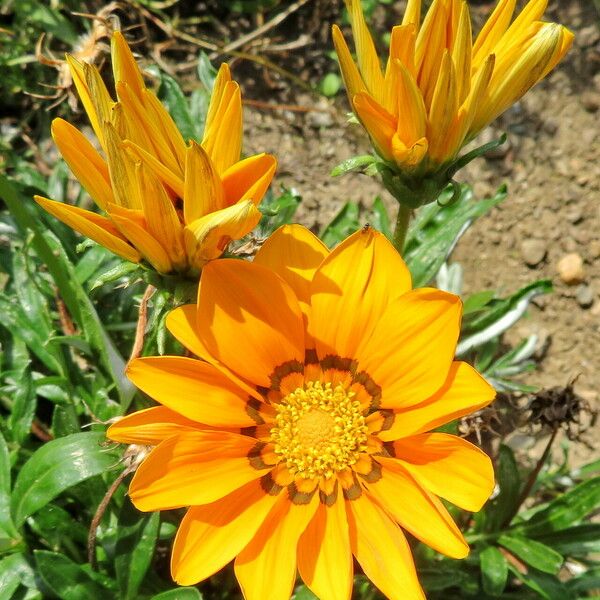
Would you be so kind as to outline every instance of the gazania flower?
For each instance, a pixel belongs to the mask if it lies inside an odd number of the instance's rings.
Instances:
[[[202,272],[198,304],[179,307],[168,316],[168,328],[198,359],[168,356],[137,359],[128,366],[128,378],[162,405],[127,416],[109,428],[108,436],[115,441],[156,446],[137,470],[128,491],[133,502],[142,511],[189,507],[176,535],[171,564],[173,578],[183,586],[206,579],[235,558],[235,573],[247,600],[287,599],[293,590],[297,568],[306,585],[322,600],[350,599],[354,555],[365,573],[390,599],[407,600],[423,598],[404,529],[442,553],[458,558],[466,557],[469,548],[439,497],[472,511],[478,511],[494,487],[491,460],[473,445],[457,437],[430,430],[490,403],[495,392],[468,364],[453,361],[461,316],[460,299],[436,289],[411,290],[410,272],[389,242],[369,227],[355,233],[330,253],[317,238],[301,226],[284,226],[267,241],[252,263],[230,259],[211,262]]]
[[[531,0],[511,24],[517,0],[501,0],[473,42],[468,4],[466,0],[434,0],[421,24],[421,0],[409,0],[402,23],[392,29],[388,61],[383,71],[362,12],[360,0],[345,0],[350,15],[358,62],[356,66],[339,27],[333,26],[333,37],[351,106],[368,133],[378,154],[401,171],[420,174],[432,173],[455,158],[461,147],[547,75],[565,55],[572,43],[573,35],[561,25],[541,21],[548,0]]]
[[[152,91],[145,87],[141,73],[122,35],[118,31],[112,38],[112,58],[117,101],[112,100],[96,68],[68,57],[73,79],[102,151],[98,152],[80,131],[60,118],[52,123],[52,135],[63,157],[79,181],[106,216],[77,207],[36,196],[36,201],[58,219],[122,257],[133,262],[146,261],[160,273],[198,271],[207,261],[219,257],[231,239],[243,238],[258,222],[261,216],[257,206],[269,185],[277,166],[273,156],[262,154],[240,160],[242,137],[242,107],[239,87],[231,78],[228,66],[223,63],[216,79],[207,116],[202,144],[192,141],[187,145],[171,117]]]

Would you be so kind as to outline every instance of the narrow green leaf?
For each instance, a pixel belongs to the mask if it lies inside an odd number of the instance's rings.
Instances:
[[[333,247],[360,228],[359,211],[358,204],[353,202],[347,202],[338,212],[335,216],[323,229],[320,236],[321,240],[329,247]]]
[[[572,600],[573,596],[570,592],[568,588],[555,577],[546,573],[541,572],[534,569],[530,569],[525,573],[523,573],[509,562],[509,570],[524,584],[532,590],[537,593],[539,597],[548,600]]]
[[[202,600],[202,596],[200,592],[197,588],[189,587],[182,587],[171,590],[152,596],[151,600]]]
[[[495,546],[489,546],[482,551],[480,555],[480,564],[483,590],[488,594],[492,596],[497,596],[501,595],[505,588],[508,576],[508,565],[505,557]]]
[[[294,189],[290,189],[283,187],[280,195],[276,197],[272,190],[268,191],[260,205],[259,208],[262,213],[262,217],[256,231],[259,237],[267,237],[280,227],[285,224],[291,223],[301,201],[301,196]]]
[[[159,512],[141,515],[132,505],[130,501],[126,499],[120,512],[118,524],[118,537],[115,550],[115,557],[114,561],[118,584],[123,600],[134,600],[137,596],[138,590],[151,563],[158,534],[160,519]]]
[[[332,170],[331,175],[333,178],[349,172],[358,171],[362,171],[370,165],[374,163],[377,159],[372,155],[362,155],[349,158],[338,165]]]
[[[513,529],[522,535],[533,536],[538,536],[565,529],[572,525],[577,524],[588,515],[600,507],[600,477],[596,477],[580,484],[554,500],[543,510],[534,514],[527,522],[517,524]]]
[[[386,207],[382,199],[378,195],[373,202],[372,213],[370,219],[370,224],[376,229],[384,234],[387,238],[391,240],[393,234],[389,215]]]
[[[22,467],[17,477],[12,495],[11,510],[15,524],[20,527],[28,516],[34,513],[68,488],[89,478],[105,472],[117,464],[118,458],[114,450],[108,450],[101,445],[106,439],[103,432],[87,432],[75,434],[48,442],[38,449]]]
[[[501,445],[499,449],[499,454],[496,477],[500,490],[497,496],[487,504],[485,511],[485,529],[488,531],[497,531],[502,528],[513,513],[514,515],[519,498],[521,485],[518,468],[514,455],[511,449],[505,445]]]
[[[24,579],[33,579],[33,574],[31,568],[26,561],[22,554],[17,553],[0,560],[0,598],[8,600],[22,583]]]
[[[61,554],[37,549],[34,554],[38,571],[45,584],[62,600],[96,600],[109,597],[107,589],[92,579],[78,564]]]
[[[531,539],[507,535],[503,535],[498,538],[498,543],[504,547],[527,564],[545,573],[553,574],[554,575],[558,573],[565,559],[557,552],[551,548],[537,541]]]
[[[11,478],[11,467],[9,451],[4,437],[0,431],[0,528],[8,533],[16,533],[10,514]]]
[[[292,597],[292,600],[319,600],[317,596],[306,586],[302,584],[296,588]]]
[[[577,557],[583,557],[595,553],[600,553],[600,524],[595,523],[576,526],[560,531],[536,536],[536,539],[546,545],[551,547],[564,556]]]

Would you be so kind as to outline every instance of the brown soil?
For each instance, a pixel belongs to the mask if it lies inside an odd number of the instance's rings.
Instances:
[[[461,179],[472,183],[477,197],[486,197],[505,182],[509,187],[509,198],[473,225],[460,242],[451,258],[465,267],[465,293],[491,288],[503,296],[536,279],[552,278],[556,292],[546,297],[538,297],[528,315],[509,332],[508,341],[514,343],[534,332],[541,340],[539,369],[527,376],[527,382],[546,388],[564,384],[578,375],[577,392],[597,408],[600,389],[600,50],[600,16],[589,0],[572,0],[551,6],[549,16],[568,26],[577,35],[574,48],[560,67],[494,124],[493,135],[508,130],[510,142],[493,156],[479,159],[462,172]],[[358,126],[346,124],[347,101],[340,95],[333,104],[298,92],[292,101],[314,111],[306,112],[247,109],[245,152],[269,151],[280,158],[276,183],[297,188],[303,198],[298,220],[318,231],[348,199],[368,208],[379,193],[394,211],[393,201],[376,181],[360,175],[347,175],[333,180],[329,174],[334,165],[351,156],[370,152],[366,136]],[[578,253],[584,261],[585,281],[572,287],[562,282],[557,271],[557,262],[566,254]],[[494,3],[472,5],[475,21],[488,13]],[[527,256],[527,240],[535,240],[540,260]],[[582,446],[575,455],[577,462],[589,462],[591,451]],[[586,435],[590,441],[600,430],[597,426]]]

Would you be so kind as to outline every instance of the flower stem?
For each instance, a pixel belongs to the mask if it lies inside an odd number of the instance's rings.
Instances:
[[[394,246],[402,257],[404,248],[408,228],[412,212],[411,209],[400,203],[395,227],[392,242]]]

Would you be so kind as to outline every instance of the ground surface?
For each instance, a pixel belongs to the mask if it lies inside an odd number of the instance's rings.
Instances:
[[[468,230],[451,258],[462,263],[465,269],[465,292],[492,288],[505,295],[536,279],[548,278],[553,280],[556,293],[536,300],[531,312],[510,332],[509,340],[516,342],[533,332],[540,337],[540,368],[528,377],[528,382],[547,387],[563,385],[578,375],[577,392],[597,408],[600,388],[600,48],[599,17],[591,1],[574,0],[550,6],[549,16],[562,22],[576,33],[575,47],[561,66],[497,123],[494,132],[509,131],[509,143],[492,157],[475,161],[462,174],[462,179],[473,183],[476,194],[482,198],[506,182],[510,188],[507,200]],[[367,208],[377,194],[387,195],[376,182],[364,176],[349,175],[333,180],[329,175],[331,168],[346,158],[369,151],[365,135],[358,127],[346,124],[347,103],[343,96],[331,104],[300,94],[293,99],[302,106],[321,110],[308,112],[247,110],[247,151],[273,151],[280,159],[276,182],[298,188],[304,199],[299,217],[302,222],[318,231],[347,200],[356,200]],[[576,253],[583,259],[584,279],[580,284],[568,285],[559,277],[558,262],[566,255]],[[490,2],[471,7],[475,19],[482,18],[491,8]],[[589,460],[589,451],[584,446],[580,460]],[[594,428],[592,438],[600,431]]]

